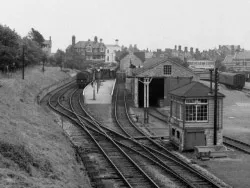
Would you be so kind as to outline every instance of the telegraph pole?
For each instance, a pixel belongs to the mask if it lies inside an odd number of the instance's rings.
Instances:
[[[23,51],[22,58],[23,62],[22,73],[22,78],[24,81],[24,68],[25,58],[24,53],[25,55],[24,49],[25,51],[25,46],[23,44]]]
[[[218,92],[217,94],[218,90],[218,68],[215,68],[215,76],[214,81],[215,85],[214,94],[214,145],[217,145],[217,98],[218,96],[217,97]]]

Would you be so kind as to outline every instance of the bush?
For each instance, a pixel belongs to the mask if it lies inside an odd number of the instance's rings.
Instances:
[[[44,161],[34,159],[34,157],[27,151],[23,145],[16,145],[1,141],[0,142],[0,152],[2,155],[4,157],[10,160],[11,160],[17,164],[21,170],[23,170],[28,173],[31,174],[31,166],[32,166],[43,172],[46,175],[44,176],[48,176],[49,173],[53,172],[51,164],[49,161],[43,160]]]

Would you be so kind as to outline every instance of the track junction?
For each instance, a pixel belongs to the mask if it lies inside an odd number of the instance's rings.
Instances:
[[[126,92],[123,84],[117,83],[113,97],[113,115],[116,123],[112,129],[99,122],[95,119],[87,112],[83,103],[82,90],[78,89],[74,81],[51,92],[44,98],[42,102],[47,102],[49,107],[72,123],[72,126],[68,127],[69,136],[73,144],[76,148],[80,157],[85,164],[93,187],[104,187],[105,183],[111,182],[118,187],[209,187],[224,187],[221,184],[185,162],[167,148],[163,146],[159,140],[154,140],[135,125],[128,114],[128,108],[126,98]],[[93,160],[93,155],[97,160]]]

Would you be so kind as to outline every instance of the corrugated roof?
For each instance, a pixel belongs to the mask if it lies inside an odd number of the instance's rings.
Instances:
[[[199,82],[194,81],[184,86],[173,90],[168,93],[175,96],[177,96],[187,98],[207,97],[213,97],[213,92],[211,95],[210,90],[211,89],[207,86]],[[218,97],[224,97],[226,96],[219,92],[218,93]]]
[[[192,70],[183,66],[176,62],[172,59],[171,58],[167,58],[155,57],[157,58],[152,58],[148,59],[143,63],[143,67],[141,68],[134,69],[133,72],[134,75],[138,75],[161,64],[167,61],[171,62],[172,63],[182,67],[188,71],[193,73],[194,74],[195,74]]]

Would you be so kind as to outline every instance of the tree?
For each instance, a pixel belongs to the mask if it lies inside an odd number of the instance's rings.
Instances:
[[[59,49],[58,49],[54,56],[55,61],[56,65],[61,67],[62,70],[62,65],[65,59],[65,52]]]
[[[215,68],[218,68],[218,70],[223,72],[226,71],[226,66],[223,64],[221,59],[217,59],[215,62]]]
[[[0,23],[0,66],[2,70],[6,67],[8,66],[17,60],[19,43],[18,42],[20,38],[20,36],[14,31],[16,30],[12,30],[8,27],[6,26],[2,26]]]
[[[24,45],[25,53],[25,60],[26,64],[38,64],[43,60],[42,58],[44,57],[44,53],[41,48],[37,42],[32,40],[27,37],[24,37],[22,40],[22,45]],[[20,50],[20,55],[22,51],[22,47]]]
[[[40,46],[41,48],[43,45],[44,40],[45,42],[44,38],[41,33],[33,28],[31,28],[31,30],[28,34],[28,38],[32,40],[32,41],[36,41]]]

